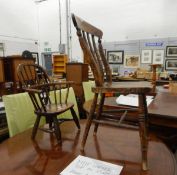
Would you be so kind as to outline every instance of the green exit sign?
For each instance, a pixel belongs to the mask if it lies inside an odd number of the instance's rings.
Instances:
[[[47,52],[51,52],[53,50],[50,48],[44,48],[44,51]]]

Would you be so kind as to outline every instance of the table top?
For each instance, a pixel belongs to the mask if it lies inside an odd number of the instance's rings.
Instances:
[[[170,127],[177,128],[177,109],[176,111],[177,105],[177,94],[171,93],[168,91],[163,90],[159,90],[155,98],[148,107],[148,115],[150,123],[156,124],[158,125]],[[127,106],[125,106],[117,105],[116,100],[117,97],[108,97],[110,98],[106,98],[105,103],[104,103],[106,107],[111,108],[111,107],[124,108],[122,107],[127,108]],[[88,112],[91,105],[91,101],[89,101],[84,104],[84,109]]]
[[[85,121],[81,120],[81,131],[79,132],[73,122],[65,122],[61,125],[62,139],[62,145],[56,145],[56,141],[54,136],[39,130],[35,141],[30,140],[31,130],[28,130],[9,139],[0,144],[0,153],[1,157],[0,162],[0,174],[3,175],[41,175],[57,175],[73,160],[79,155],[83,155],[89,157],[124,166],[121,175],[177,175],[175,158],[163,143],[162,143],[154,137],[150,137],[148,153],[148,159],[149,169],[146,173],[141,171],[141,163],[140,140],[138,131],[134,131],[112,127],[104,126],[100,126],[98,130],[97,136],[93,136],[93,125],[91,129],[84,152],[80,152],[80,144],[85,126]]]
[[[167,117],[170,117],[172,120],[173,118],[177,120],[177,109],[176,111],[177,105],[177,94],[175,94],[167,92],[159,92],[156,96],[155,98],[149,106],[148,109],[148,113],[151,115],[161,116],[169,118]]]

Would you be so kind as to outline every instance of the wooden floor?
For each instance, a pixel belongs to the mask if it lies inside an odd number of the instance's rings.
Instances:
[[[121,174],[122,175],[176,175],[176,163],[173,155],[164,144],[159,141],[154,137],[150,138],[148,156],[149,170],[146,172],[141,171],[141,158],[139,136],[138,131],[133,131],[107,127],[105,126],[100,126],[98,132],[97,136],[93,136],[93,127],[91,127],[84,153],[80,151],[80,145],[85,125],[85,121],[81,121],[81,132],[79,132],[73,122],[67,122],[63,123],[61,128],[63,141],[61,145],[56,145],[55,137],[41,131],[38,131],[36,142],[34,142],[30,139],[31,129],[25,132],[3,142],[0,146],[0,153],[1,157],[0,162],[0,175],[42,175],[57,175],[75,158],[80,154],[93,158],[102,160],[116,164],[125,166]]]

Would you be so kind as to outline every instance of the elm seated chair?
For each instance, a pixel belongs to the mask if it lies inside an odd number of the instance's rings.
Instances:
[[[92,122],[95,122],[94,134],[96,134],[99,124],[105,124],[132,129],[135,128],[139,130],[140,139],[141,143],[142,161],[141,165],[143,170],[148,170],[147,160],[148,138],[147,132],[148,126],[148,121],[146,99],[146,94],[151,92],[152,88],[152,84],[149,82],[142,81],[144,82],[112,82],[111,70],[105,56],[104,51],[102,45],[102,38],[103,34],[101,30],[97,28],[80,18],[72,14],[73,23],[76,29],[78,38],[84,55],[84,59],[90,66],[92,70],[95,81],[95,85],[92,89],[94,96],[91,106],[86,125],[83,137],[81,144],[81,150],[84,150],[87,138]],[[128,110],[122,109],[124,110],[123,115],[116,118],[115,115],[114,120],[110,117],[105,117],[104,112],[105,114],[103,107],[106,93],[111,93],[128,94],[132,93],[134,94],[138,94],[139,104],[136,110],[136,114],[137,122],[138,127],[124,123]]]
[[[79,130],[80,126],[78,118],[74,109],[74,103],[68,102],[69,91],[71,86],[72,82],[60,81],[62,82],[51,82],[50,79],[45,71],[40,65],[32,64],[21,64],[18,68],[18,75],[21,86],[29,95],[34,106],[34,111],[36,115],[36,121],[35,121],[32,133],[32,139],[35,139],[36,134],[38,129],[51,133],[55,133],[57,140],[58,143],[62,142],[61,141],[61,133],[60,129],[59,124],[69,119],[61,119],[60,116],[64,113],[69,110],[71,113],[74,121]],[[39,128],[39,125],[41,117],[45,117],[46,118],[46,122],[49,124],[49,128]],[[63,96],[62,92],[66,93],[65,94],[65,98],[63,98]]]

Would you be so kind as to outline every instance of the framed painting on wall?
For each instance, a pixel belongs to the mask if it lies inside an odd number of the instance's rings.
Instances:
[[[124,67],[129,68],[138,68],[140,65],[140,55],[125,55],[124,63]]]
[[[166,49],[166,56],[169,57],[177,57],[177,46],[167,46]]]
[[[124,51],[120,50],[122,51],[107,51],[107,57],[109,64],[123,64],[124,55]]]
[[[164,50],[162,50],[158,49],[160,50],[153,50],[153,64],[163,64],[164,60]]]
[[[177,59],[166,59],[165,64],[165,68],[166,70],[177,71]]]
[[[141,57],[141,63],[151,63],[152,61],[152,50],[142,50]]]

